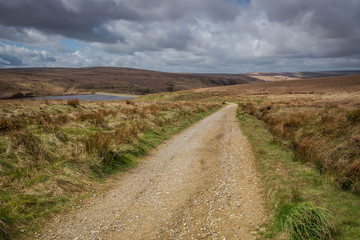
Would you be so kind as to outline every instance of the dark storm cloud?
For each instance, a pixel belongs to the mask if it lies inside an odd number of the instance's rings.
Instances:
[[[182,18],[191,17],[195,15],[205,16],[215,21],[230,21],[234,19],[239,13],[238,6],[236,5],[236,1],[228,0],[224,1],[220,0],[151,0],[123,0],[129,8],[134,9],[142,16],[144,20],[149,21],[171,21],[178,20]]]
[[[255,10],[264,12],[269,22],[280,24],[286,27],[294,29],[293,33],[296,34],[296,30],[305,32],[319,41],[316,50],[311,53],[315,56],[324,57],[339,57],[348,56],[356,54],[360,54],[360,48],[358,47],[360,42],[360,0],[348,0],[344,1],[334,0],[316,0],[318,1],[308,0],[294,1],[274,0],[270,1],[266,0],[253,0],[253,5]]]
[[[360,26],[360,1],[356,0],[348,0],[344,1],[334,0],[306,0],[296,1],[292,0],[288,1],[280,0],[274,0],[270,1],[266,0],[253,0],[253,4],[257,10],[262,10],[266,13],[269,20],[279,22],[288,25],[306,24],[304,26],[309,28],[308,30],[318,34],[323,34],[323,37],[332,38],[341,38],[348,37],[355,34],[359,34]]]
[[[22,28],[34,28],[47,33],[53,34],[57,34],[72,38],[75,38],[88,41],[96,41],[111,42],[119,39],[111,35],[104,29],[102,29],[102,25],[108,21],[115,19],[121,19],[134,20],[140,17],[136,13],[123,4],[112,1],[90,1],[80,0],[69,1],[68,6],[64,1],[58,0],[13,0],[9,1],[0,1],[0,23],[5,26],[10,26],[19,29],[20,32]]]
[[[165,36],[158,39],[157,44],[158,50],[162,48],[171,48],[180,50],[182,49],[184,50],[189,42],[191,39],[192,41],[191,35],[186,31],[171,31],[170,33],[165,35]]]
[[[7,27],[12,27],[20,32],[24,28],[33,28],[49,34],[57,34],[86,41],[111,42],[124,41],[124,37],[119,33],[115,35],[107,29],[105,25],[111,21],[122,20],[126,20],[132,22],[167,21],[172,21],[193,14],[203,14],[215,20],[225,21],[232,19],[238,14],[237,10],[233,6],[221,1],[215,0],[188,1],[148,0],[119,1],[113,0],[14,0],[0,2],[0,24]],[[0,34],[0,37],[9,37],[6,33]]]

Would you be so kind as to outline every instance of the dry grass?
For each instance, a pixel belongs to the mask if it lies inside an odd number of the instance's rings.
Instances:
[[[103,102],[85,102],[73,105],[65,101],[2,101],[0,105],[0,217],[0,239],[7,238],[11,235],[17,236],[19,230],[29,227],[34,219],[40,219],[59,209],[68,201],[77,197],[80,193],[91,189],[99,179],[134,163],[128,159],[129,154],[140,154],[145,152],[146,143],[142,138],[149,132],[159,132],[158,136],[170,129],[182,126],[198,116],[217,108],[220,104],[197,102],[151,102],[133,101],[129,105],[125,101]]]
[[[360,171],[356,171],[360,154],[360,146],[358,142],[359,126],[357,112],[352,106],[345,106],[338,104],[329,106],[328,102],[310,106],[308,102],[299,102],[296,106],[289,102],[287,104],[279,103],[273,103],[271,110],[261,111],[268,105],[263,103],[255,104],[243,104],[245,111],[263,120],[274,134],[290,141],[298,160],[313,163],[322,174],[329,174],[336,177],[335,184],[345,190],[360,194],[359,182],[360,178]]]

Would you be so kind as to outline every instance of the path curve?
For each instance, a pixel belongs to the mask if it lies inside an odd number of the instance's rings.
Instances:
[[[254,157],[247,139],[241,132],[236,115],[237,104],[231,104],[197,123],[162,144],[154,150],[136,167],[123,174],[116,187],[103,195],[94,197],[84,202],[84,206],[69,213],[55,218],[36,239],[68,239],[72,240],[93,239],[221,239],[254,239],[258,237],[255,230],[265,223],[266,217],[261,187],[254,165]]]

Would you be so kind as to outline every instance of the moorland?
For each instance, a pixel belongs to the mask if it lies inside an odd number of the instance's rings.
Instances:
[[[231,85],[259,81],[256,79],[242,74],[225,76],[194,74],[170,73],[126,68],[106,67],[95,67],[93,68],[32,68],[10,69],[0,69],[0,98],[16,98],[76,94],[87,94],[95,92],[121,93],[124,94],[135,94],[139,95],[152,93],[190,89],[217,86]]]
[[[248,138],[255,154],[257,168],[260,173],[265,189],[264,197],[268,204],[268,212],[272,219],[261,236],[272,239],[285,239],[288,233],[281,223],[291,209],[302,204],[311,204],[327,210],[332,223],[329,232],[324,233],[324,239],[330,235],[337,239],[356,239],[360,237],[359,212],[360,174],[360,75],[347,75],[297,80],[248,83],[237,85],[186,90],[145,95],[135,100],[103,102],[88,102],[52,100],[1,100],[0,105],[0,153],[1,159],[0,172],[1,184],[0,227],[3,238],[17,237],[22,232],[33,234],[53,214],[72,207],[75,202],[103,189],[109,180],[131,166],[135,165],[146,152],[185,127],[219,109],[224,102],[233,102],[239,104],[237,115],[242,131]]]
[[[97,92],[105,92],[110,93],[142,95],[151,93],[170,92],[183,90],[251,83],[266,81],[292,80],[318,77],[341,76],[359,73],[355,71],[306,72],[288,73],[290,72],[266,73],[230,74],[210,74],[180,73],[171,73],[155,71],[137,69],[113,67],[94,67],[90,68],[22,68],[0,69],[0,99],[11,98],[41,97],[46,96],[79,94],[87,94]]]

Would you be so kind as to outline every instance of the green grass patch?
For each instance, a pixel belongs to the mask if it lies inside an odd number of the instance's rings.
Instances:
[[[253,147],[256,158],[257,167],[262,175],[263,180],[266,190],[266,195],[269,205],[269,213],[273,216],[266,235],[270,239],[284,239],[284,233],[287,239],[291,238],[296,239],[326,239],[330,233],[333,239],[360,239],[360,197],[349,192],[345,192],[334,187],[332,181],[329,177],[321,175],[314,167],[303,163],[299,161],[294,161],[295,158],[293,153],[287,146],[290,144],[273,136],[267,129],[263,122],[254,117],[242,112],[240,108],[238,110],[238,117],[242,131],[248,138]],[[315,236],[317,232],[323,237]]]
[[[85,128],[76,127],[73,127],[69,128],[63,128],[61,131],[67,134],[71,135],[80,136],[85,134],[89,131]]]
[[[331,235],[331,231],[334,227],[330,221],[327,210],[319,207],[317,207],[310,203],[304,201],[304,203],[284,205],[282,206],[281,217],[281,227],[287,232],[291,239],[296,240],[321,239],[326,239]]]

